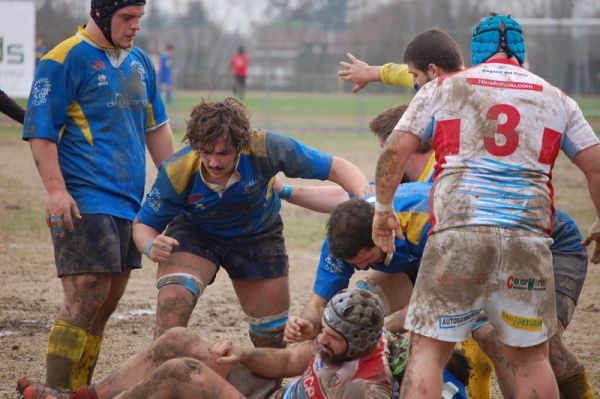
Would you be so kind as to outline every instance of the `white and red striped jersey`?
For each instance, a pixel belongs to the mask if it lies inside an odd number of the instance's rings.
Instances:
[[[553,208],[552,167],[561,148],[572,161],[578,152],[600,142],[575,102],[560,90],[511,60],[493,59],[475,67],[436,79],[421,88],[394,129],[405,131],[432,142],[436,155],[436,162],[431,202],[432,232],[463,226],[493,226],[524,229],[547,234],[551,231]]]

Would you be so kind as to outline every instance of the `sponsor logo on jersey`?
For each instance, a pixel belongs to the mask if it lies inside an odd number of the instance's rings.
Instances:
[[[98,76],[98,87],[107,86],[108,86],[109,83],[108,83],[106,75],[102,74],[101,74],[99,75]]]
[[[187,203],[191,206],[196,209],[202,209],[206,206],[202,202],[203,198],[204,199],[205,195],[203,194],[197,193],[199,194],[190,194],[187,199]]]
[[[101,60],[96,60],[92,65],[92,69],[96,71],[104,70],[105,69],[105,65],[103,61]]]
[[[530,277],[517,277],[510,275],[507,279],[506,285],[508,289],[522,290],[533,291],[542,291],[546,290],[547,284],[547,279],[538,279]]]
[[[326,271],[337,274],[341,274],[343,270],[343,262],[339,259],[330,255],[326,257],[324,267]]]
[[[132,61],[130,66],[135,75],[137,75],[140,80],[144,81],[146,73],[146,71],[142,64],[139,61],[135,60],[133,61]]]
[[[439,328],[443,329],[452,328],[458,327],[469,323],[478,317],[482,312],[481,308],[476,310],[473,310],[466,313],[455,315],[442,315],[438,317]]]
[[[256,180],[252,180],[246,184],[243,189],[244,196],[245,195],[250,195],[256,193],[258,186]]]
[[[160,210],[162,206],[163,202],[158,189],[154,188],[147,195],[146,201],[147,201],[149,206],[153,211],[158,213]]]
[[[518,316],[503,310],[501,314],[502,320],[510,326],[516,329],[527,331],[541,331],[543,324],[543,319],[539,318],[533,318]]]
[[[193,204],[203,199],[206,196],[203,194],[190,194],[187,200],[188,204]]]
[[[39,106],[47,102],[47,98],[51,90],[51,84],[48,78],[44,77],[39,79],[35,81],[32,88],[32,92],[31,96],[33,97],[32,104],[36,106]]]

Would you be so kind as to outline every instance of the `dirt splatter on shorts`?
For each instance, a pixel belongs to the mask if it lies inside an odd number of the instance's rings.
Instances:
[[[491,227],[466,227],[446,230],[433,234],[428,240],[411,300],[405,327],[416,333],[443,341],[456,342],[464,340],[470,331],[472,323],[483,313],[489,318],[501,341],[510,346],[525,347],[535,345],[545,341],[556,331],[555,290],[550,247],[551,240],[544,236],[519,229],[507,229]]]
[[[141,255],[134,244],[132,236],[132,222],[109,215],[83,214],[81,219],[74,219],[74,232],[65,231],[65,237],[52,236],[54,247],[57,276],[87,273],[101,273],[112,272],[119,273],[127,269],[141,268]]]
[[[288,257],[286,253],[283,232],[283,224],[280,218],[276,225],[268,231],[251,236],[232,238],[223,238],[202,231],[194,226],[182,216],[177,216],[168,227],[165,234],[178,240],[181,245],[174,251],[193,254],[208,260],[217,266],[222,266],[227,272],[232,280],[254,280],[288,276]]]

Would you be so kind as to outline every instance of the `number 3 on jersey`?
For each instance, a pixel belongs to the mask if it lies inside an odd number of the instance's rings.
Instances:
[[[497,126],[496,133],[505,137],[505,143],[499,146],[496,141],[496,135],[489,137],[488,136],[484,137],[484,144],[487,151],[491,154],[497,156],[507,156],[513,153],[517,149],[519,142],[519,135],[515,130],[521,119],[519,111],[513,106],[506,104],[498,104],[491,107],[486,114],[486,119],[498,121],[500,115],[502,114],[506,115],[506,120],[503,124],[498,123]]]
[[[497,123],[496,130],[493,136],[484,136],[483,140],[485,148],[489,153],[495,156],[507,156],[513,154],[516,150],[519,144],[519,136],[516,129],[520,122],[521,116],[519,112],[514,106],[507,104],[497,104],[489,108],[486,114],[486,119],[490,121],[498,121],[501,115],[505,115],[505,121],[502,123]],[[460,119],[451,119],[437,122],[434,141],[434,145],[436,152],[440,152],[446,155],[454,155],[459,154],[460,148]],[[541,150],[538,160],[541,163],[551,165],[558,154],[560,147],[562,137],[560,133],[548,128],[544,128]],[[497,140],[497,134],[504,137],[503,142],[499,144]],[[437,148],[436,144],[442,146]]]

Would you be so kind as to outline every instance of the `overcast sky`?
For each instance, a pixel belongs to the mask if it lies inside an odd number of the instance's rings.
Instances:
[[[247,34],[251,26],[264,16],[265,12],[266,0],[202,0],[211,20],[222,26],[227,30],[231,32],[238,32],[243,34]],[[188,1],[186,0],[163,0],[157,2],[160,7],[166,11],[173,12],[176,10],[186,10]]]

